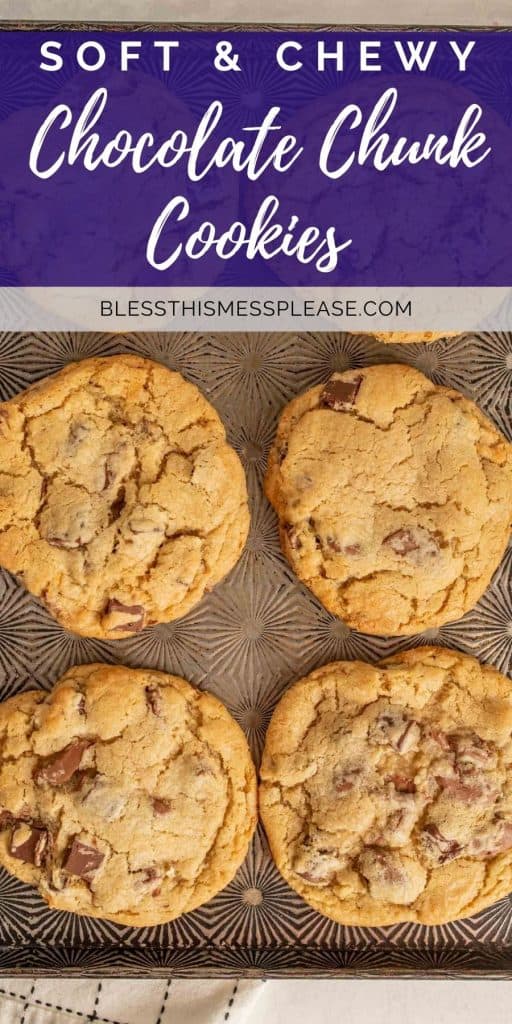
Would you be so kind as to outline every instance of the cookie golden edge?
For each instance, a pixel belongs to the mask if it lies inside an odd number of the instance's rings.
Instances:
[[[484,699],[503,698],[506,691],[508,710],[508,723],[512,733],[512,681],[491,666],[482,664],[476,659],[448,648],[425,646],[393,655],[372,666],[365,662],[335,662],[322,666],[292,684],[276,705],[267,731],[259,775],[259,813],[273,860],[285,882],[313,909],[342,926],[369,927],[386,927],[394,924],[413,923],[430,926],[440,925],[471,917],[512,893],[512,849],[484,862],[466,858],[449,862],[435,872],[437,876],[430,890],[422,913],[406,912],[403,906],[388,904],[385,909],[374,900],[374,909],[364,914],[353,907],[344,910],[342,904],[334,907],[330,889],[320,900],[318,886],[310,885],[284,866],[287,848],[280,803],[272,799],[273,782],[266,777],[273,778],[272,759],[282,751],[283,737],[288,741],[288,749],[294,750],[294,741],[300,739],[300,718],[310,708],[312,687],[326,675],[343,671],[347,665],[360,669],[364,675],[373,668],[378,669],[400,663],[406,669],[424,661],[447,663],[462,660],[482,677],[475,685],[484,692],[480,684],[485,683]],[[459,905],[456,912],[442,912],[439,907],[450,901]]]
[[[452,338],[460,335],[461,332],[449,331],[445,332],[425,331],[421,332],[401,331],[390,331],[386,332],[372,332],[372,336],[378,340],[386,344],[409,344],[432,343],[442,339]]]
[[[162,615],[147,624],[146,628],[181,618],[198,605],[205,595],[225,579],[236,565],[241,557],[250,530],[250,518],[246,477],[240,458],[227,439],[224,425],[219,415],[200,389],[177,372],[154,360],[137,355],[121,354],[120,355],[92,357],[69,363],[55,373],[39,380],[0,405],[0,427],[2,416],[9,418],[10,410],[30,408],[32,415],[38,415],[52,408],[66,392],[68,385],[76,387],[86,383],[92,375],[106,367],[120,367],[128,372],[152,368],[169,388],[182,387],[200,402],[214,427],[216,439],[224,448],[226,478],[239,490],[240,504],[229,531],[229,553],[224,547],[216,565],[210,568],[210,574],[206,586],[190,591],[177,610],[170,608]],[[21,583],[63,627],[81,637],[116,640],[133,637],[133,630],[116,627],[114,633],[99,621],[92,627],[89,621],[84,625],[79,609],[71,612],[62,607],[56,608],[44,595],[29,587],[23,578],[24,570],[20,570],[9,543],[2,544],[0,531],[0,564],[15,576]]]
[[[22,729],[32,722],[35,708],[40,701],[50,701],[49,736],[62,737],[63,714],[68,714],[74,683],[80,685],[93,674],[96,683],[111,688],[113,705],[121,707],[123,699],[123,687],[127,676],[137,677],[144,686],[148,677],[174,687],[187,699],[192,697],[200,710],[202,720],[211,728],[210,742],[217,742],[224,770],[229,777],[232,791],[229,807],[200,876],[195,882],[186,903],[176,911],[154,906],[150,912],[140,907],[109,914],[79,892],[71,899],[41,884],[41,869],[13,857],[9,850],[11,828],[0,830],[0,864],[9,874],[34,887],[50,909],[111,921],[118,924],[139,928],[165,924],[203,905],[224,889],[233,879],[246,856],[257,824],[257,775],[245,734],[223,703],[210,692],[198,689],[182,677],[150,669],[134,669],[100,663],[92,663],[69,669],[57,682],[50,693],[42,690],[24,691],[0,703],[0,776],[4,767],[3,750],[7,734],[16,735],[16,725]],[[22,743],[18,756],[27,756]],[[19,810],[13,810],[13,818],[17,817]],[[9,810],[3,803],[0,810]]]
[[[270,447],[264,481],[264,491],[277,516],[280,545],[282,552],[295,574],[315,595],[329,612],[346,622],[349,627],[368,634],[378,636],[394,635],[399,636],[410,636],[427,629],[436,628],[458,620],[476,605],[487,589],[503,558],[509,542],[512,525],[512,508],[507,528],[503,533],[501,545],[493,564],[485,574],[467,580],[464,605],[459,614],[446,615],[444,607],[436,614],[432,614],[427,622],[420,618],[412,616],[406,628],[387,629],[383,626],[380,615],[370,615],[367,605],[365,610],[354,608],[350,614],[344,613],[337,601],[332,599],[322,577],[317,577],[313,580],[300,571],[300,561],[295,557],[285,525],[287,516],[286,507],[281,497],[280,476],[280,453],[286,450],[289,436],[295,425],[308,411],[315,408],[315,404],[325,386],[325,382],[298,394],[281,410],[273,442]],[[497,441],[501,443],[508,454],[508,461],[512,464],[512,446],[501,432],[476,403],[455,389],[434,384],[419,371],[405,364],[390,363],[365,366],[360,369],[367,373],[380,369],[390,371],[398,369],[401,375],[411,375],[430,385],[431,392],[440,392],[448,398],[468,403],[481,426],[492,432]],[[336,372],[330,376],[339,379],[349,378],[357,371],[353,369],[343,372]]]

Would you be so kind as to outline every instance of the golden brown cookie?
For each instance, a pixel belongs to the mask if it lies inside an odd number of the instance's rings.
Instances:
[[[384,343],[393,344],[426,343],[430,343],[442,339],[457,336],[458,332],[449,331],[445,332],[441,332],[425,331],[421,332],[399,331],[391,331],[387,332],[374,332],[373,336]]]
[[[498,672],[456,652],[444,649],[418,648],[372,666],[359,662],[339,662],[321,668],[292,686],[279,703],[269,726],[261,769],[260,811],[276,864],[287,882],[314,908],[345,925],[379,926],[406,921],[437,924],[474,914],[512,891],[512,682]]]
[[[256,822],[256,789],[255,772],[244,735],[222,704],[210,694],[198,691],[182,679],[158,672],[89,664],[69,670],[50,695],[41,691],[21,693],[0,705],[0,864],[23,881],[33,884],[52,908],[99,917],[130,925],[143,926],[166,922],[210,899],[230,881],[245,856]]]
[[[132,355],[85,360],[71,365],[0,406],[0,564],[20,577],[27,589],[40,598],[61,624],[81,635],[115,639],[132,634],[149,625],[181,617],[235,565],[246,539],[249,521],[245,477],[239,458],[226,441],[224,428],[217,414],[196,387],[162,365]]]
[[[329,610],[357,629],[375,634],[409,634],[459,618],[478,601],[500,561],[508,540],[512,518],[512,447],[474,403],[458,392],[437,386],[410,366],[383,364],[334,374],[326,384],[315,387],[292,401],[283,412],[269,460],[265,492],[278,513],[282,548],[295,571]]]

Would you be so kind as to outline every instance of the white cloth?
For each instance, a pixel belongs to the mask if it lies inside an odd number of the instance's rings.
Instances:
[[[510,1024],[512,1004],[509,985],[500,982],[450,981],[443,982],[398,980],[391,981],[307,980],[294,979],[278,981],[240,980],[211,981],[207,980],[139,981],[38,980],[0,979],[0,1024],[151,1024],[305,1024],[337,1024],[355,1021],[374,1024],[432,1024],[433,1002],[437,1024],[479,1024],[491,1016],[493,1024]]]
[[[5,978],[0,980],[0,1024],[131,1024],[231,1024],[244,1024],[259,1017],[252,1014],[253,1005],[264,985],[261,981],[226,979],[228,980],[174,979],[169,981],[109,980],[96,981],[90,980],[25,979]]]

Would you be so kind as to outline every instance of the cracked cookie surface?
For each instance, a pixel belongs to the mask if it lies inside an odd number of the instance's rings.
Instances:
[[[378,634],[409,634],[458,619],[480,599],[507,546],[512,518],[512,447],[472,401],[456,391],[437,386],[411,366],[383,364],[334,374],[329,381],[299,396],[284,409],[270,455],[265,484],[267,496],[278,513],[282,548],[293,569],[329,610],[360,631]]]
[[[491,668],[447,649],[417,648],[372,666],[358,661],[328,664],[292,686],[277,706],[268,731],[261,769],[260,811],[277,867],[288,883],[314,908],[345,925],[381,926],[408,921],[434,925],[472,915],[512,891],[512,682]]]
[[[0,406],[0,564],[21,578],[28,590],[38,596],[61,624],[81,635],[115,639],[131,635],[149,625],[183,616],[235,565],[245,542],[249,523],[245,477],[239,458],[226,441],[224,428],[217,414],[196,387],[162,365],[134,356],[89,359],[69,366]]]
[[[0,704],[0,864],[23,881],[36,885],[51,908],[105,918],[128,925],[141,926],[163,923],[207,901],[230,881],[245,855],[256,823],[256,784],[254,768],[243,732],[216,697],[197,690],[182,679],[158,672],[88,664],[69,671],[50,694],[40,691],[22,693]]]

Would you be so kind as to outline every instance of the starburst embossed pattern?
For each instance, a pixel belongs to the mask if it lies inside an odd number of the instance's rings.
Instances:
[[[512,674],[512,547],[508,551],[481,602],[460,621],[408,638],[375,638],[354,631],[326,611],[297,579],[281,554],[275,516],[263,494],[262,485],[268,451],[282,407],[298,392],[326,380],[333,371],[392,360],[412,364],[436,382],[469,393],[506,433],[511,436],[512,333],[481,333],[446,339],[432,345],[383,345],[370,336],[354,333],[245,334],[153,333],[135,334],[0,334],[0,400],[7,399],[33,382],[84,356],[135,352],[162,362],[199,386],[223,418],[230,440],[243,460],[248,480],[252,520],[246,547],[235,570],[186,617],[116,642],[81,639],[61,628],[12,576],[0,570],[0,698],[32,686],[48,688],[73,664],[100,661],[154,668],[182,675],[221,698],[246,733],[255,759],[259,761],[270,716],[283,691],[294,681],[322,663],[340,659],[376,660],[408,647],[429,643],[454,647]],[[312,910],[285,884],[274,867],[263,832],[258,831],[248,857],[231,884],[210,903],[169,924],[138,930],[50,911],[33,890],[0,871],[0,967],[6,972],[164,974],[238,973],[368,975],[390,972],[408,976],[512,971],[512,898],[504,899],[472,919],[432,928],[408,924],[382,929],[344,928]],[[249,93],[260,86],[256,79],[248,84]]]

